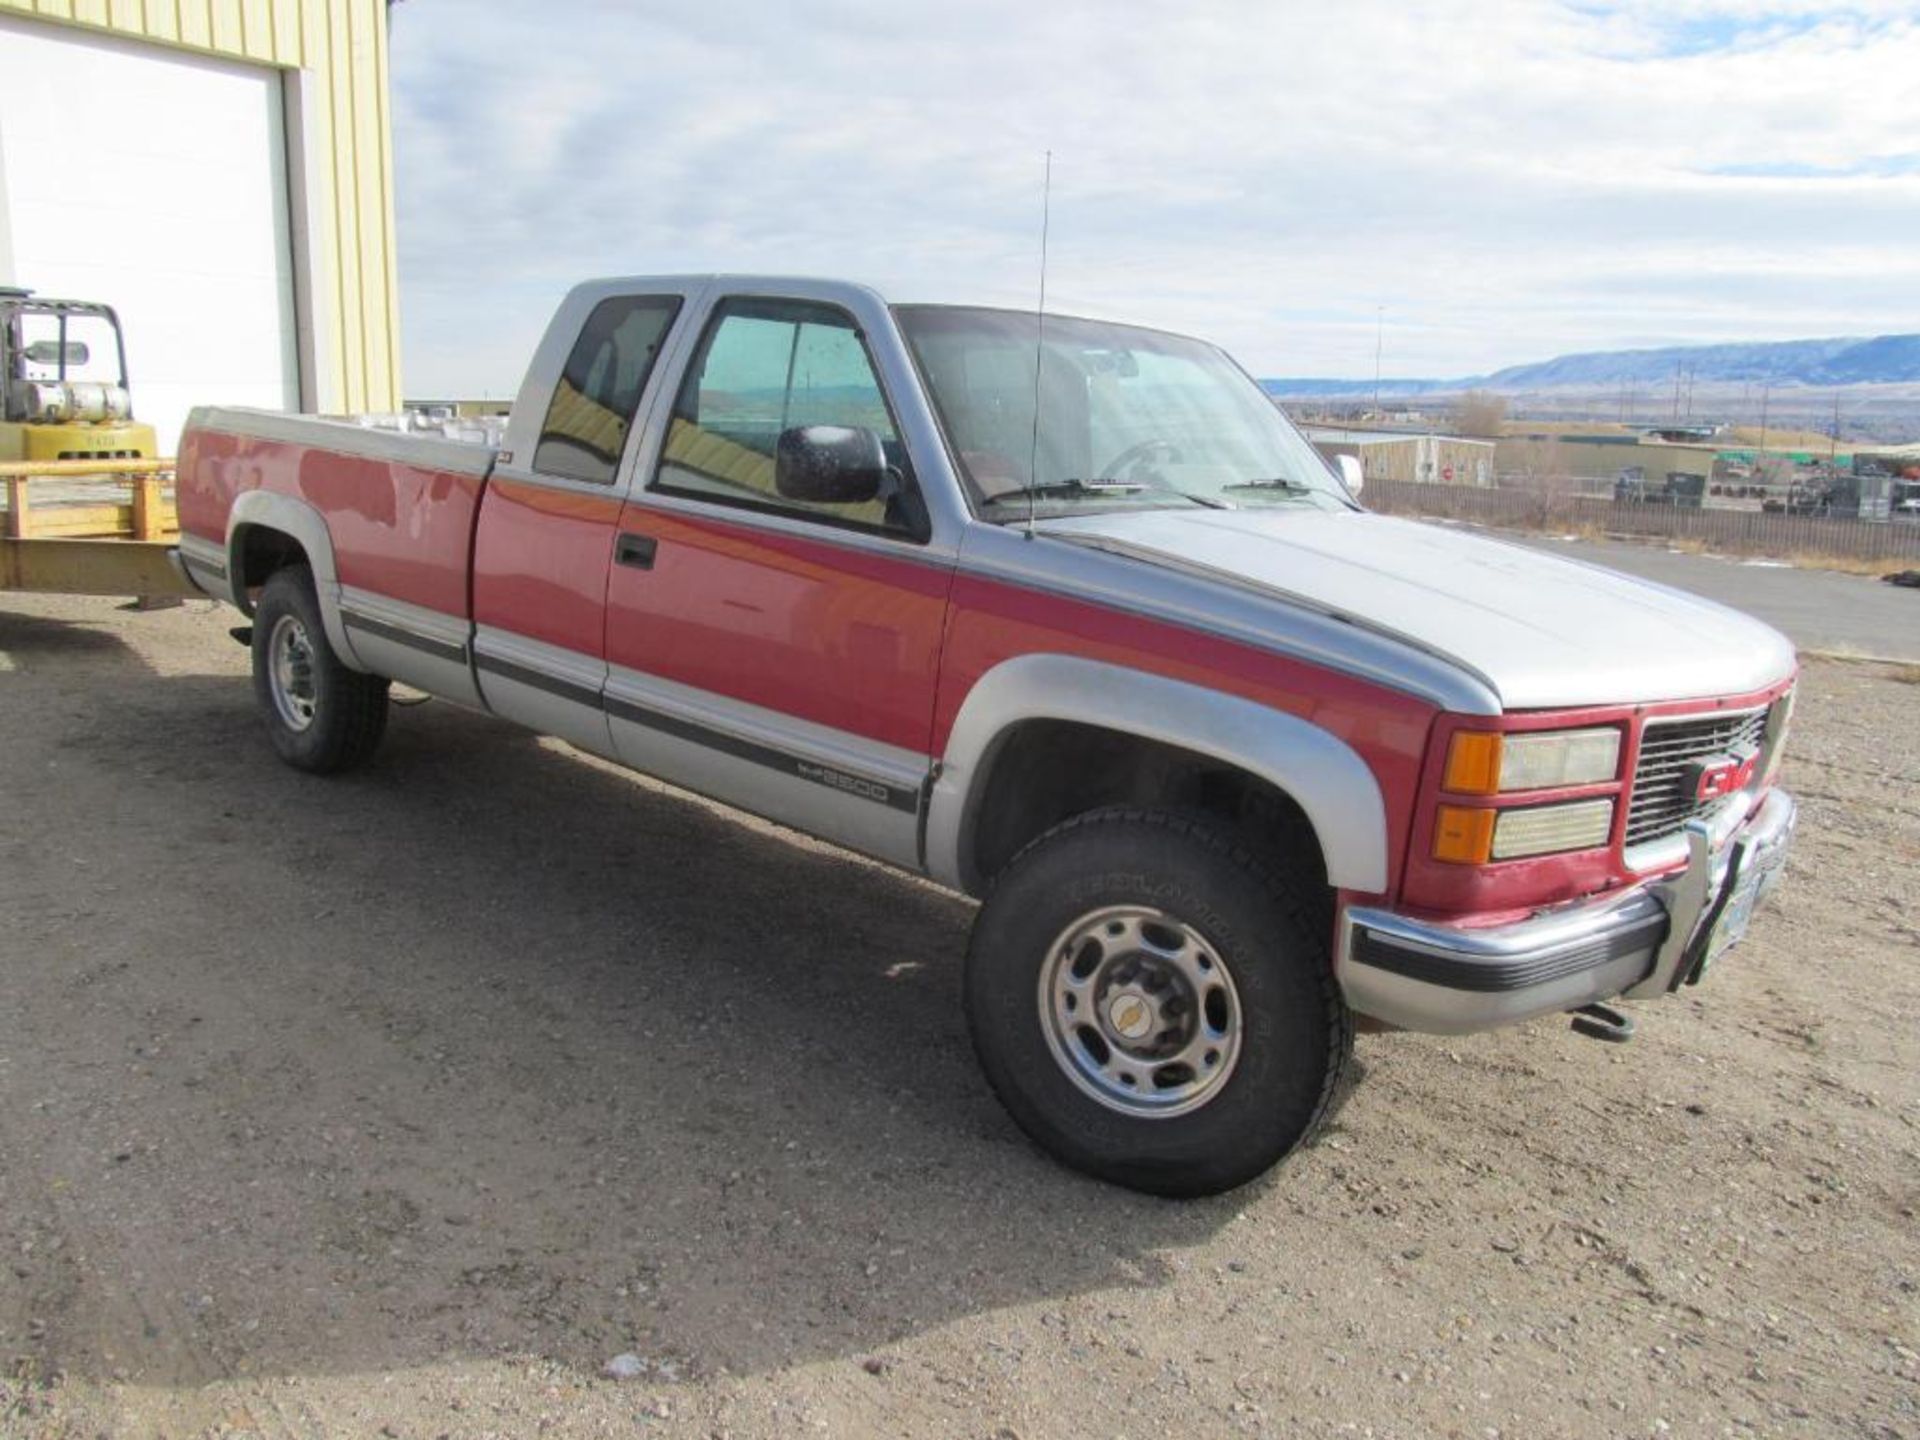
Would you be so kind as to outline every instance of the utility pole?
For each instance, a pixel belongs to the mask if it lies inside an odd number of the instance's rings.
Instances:
[[[1373,408],[1376,420],[1380,414],[1381,364],[1383,336],[1383,306],[1376,305],[1376,345]]]

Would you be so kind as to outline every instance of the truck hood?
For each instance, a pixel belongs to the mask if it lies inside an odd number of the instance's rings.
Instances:
[[[1778,631],[1738,611],[1678,590],[1460,529],[1360,512],[1333,513],[1278,507],[1267,509],[1133,512],[1053,519],[1037,527],[1045,534],[1249,588],[1395,638],[1450,660],[1491,686],[1506,709],[1551,708],[1727,696],[1752,692],[1789,676],[1796,664],[1793,647]]]

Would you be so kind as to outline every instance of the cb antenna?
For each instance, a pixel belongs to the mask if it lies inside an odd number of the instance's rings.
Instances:
[[[1035,512],[1039,479],[1037,465],[1040,434],[1041,390],[1050,205],[1051,150],[1045,151],[1045,167],[1043,183],[1043,217],[1040,254],[1039,285],[1036,322],[1035,374],[1033,395],[1034,405],[1028,488],[1028,510],[1026,538],[1032,540],[1034,533]]]

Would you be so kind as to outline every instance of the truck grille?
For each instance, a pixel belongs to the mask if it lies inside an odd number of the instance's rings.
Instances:
[[[1697,760],[1763,746],[1768,712],[1763,709],[1736,714],[1649,720],[1644,727],[1625,833],[1625,845],[1632,847],[1678,834],[1688,820],[1719,802],[1701,802],[1688,792],[1684,783],[1687,766]]]

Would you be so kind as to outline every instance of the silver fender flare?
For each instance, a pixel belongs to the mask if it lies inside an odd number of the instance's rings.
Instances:
[[[969,893],[978,893],[980,879],[962,859],[971,849],[973,825],[998,744],[1022,721],[1044,719],[1078,722],[1139,736],[1232,764],[1275,785],[1299,804],[1320,840],[1331,886],[1375,894],[1387,888],[1388,834],[1384,799],[1372,770],[1347,743],[1312,723],[1255,702],[1185,682],[1066,655],[1034,654],[1005,661],[982,676],[966,697],[952,729],[930,797],[925,843],[926,866],[932,879]]]
[[[230,509],[227,534],[228,598],[248,617],[253,613],[241,563],[240,540],[245,529],[260,528],[282,532],[298,542],[309,559],[327,638],[335,654],[350,668],[365,670],[354,651],[342,619],[339,581],[330,533],[322,514],[306,502],[273,491],[250,490],[237,497]]]

